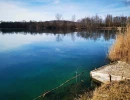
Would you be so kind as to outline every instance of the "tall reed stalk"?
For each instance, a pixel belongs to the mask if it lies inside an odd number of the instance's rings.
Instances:
[[[130,62],[130,21],[129,23],[130,20],[128,20],[128,23],[126,28],[127,28],[126,32],[124,33],[119,33],[116,38],[115,42],[112,47],[111,47],[109,51],[108,58],[112,61],[116,61],[120,60],[121,61]]]

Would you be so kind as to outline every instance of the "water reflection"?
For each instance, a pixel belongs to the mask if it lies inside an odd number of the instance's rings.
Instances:
[[[116,34],[116,32],[111,30],[112,31],[108,30],[104,30],[100,31],[99,30],[97,31],[89,31],[79,32],[77,33],[77,37],[81,37],[87,39],[97,40],[98,39],[102,37],[103,37],[103,39],[107,41],[111,39],[114,39]]]
[[[31,100],[36,97],[43,92],[51,89],[58,86],[67,80],[75,76],[75,72],[79,66],[83,66],[78,70],[78,73],[83,72],[81,71],[87,70],[85,74],[79,78],[82,80],[87,83],[80,84],[85,87],[89,86],[90,81],[89,79],[89,71],[104,65],[106,62],[106,53],[111,45],[115,37],[115,33],[112,31],[91,31],[69,32],[43,32],[15,31],[7,31],[5,30],[0,32],[0,81],[1,79],[0,86],[0,100]],[[58,95],[60,94],[59,100],[65,100],[62,98],[65,94],[69,98],[71,94],[76,95],[68,92],[71,86],[74,90],[76,85],[71,85],[67,88],[62,87],[62,90],[57,90]],[[80,85],[78,87],[81,92]],[[47,100],[57,100],[55,99],[49,99]],[[52,98],[53,98],[54,93],[52,93]],[[75,81],[71,83],[75,83]],[[61,95],[61,91],[63,91],[62,93]],[[66,84],[69,85],[70,83]]]
[[[51,35],[49,34],[57,35],[56,40],[62,41],[63,37],[66,36],[66,35],[71,33],[71,37],[73,41],[74,39],[75,41],[75,35],[73,34],[77,33],[76,37],[77,36],[78,37],[80,37],[88,39],[93,39],[95,40],[102,37],[102,35],[104,39],[107,40],[114,39],[115,37],[115,35],[116,31],[112,30],[95,30],[87,31],[87,30],[75,32],[76,31],[66,31],[68,30],[64,31],[63,30],[61,31],[55,31],[57,30],[53,31],[49,30],[39,31],[30,31],[19,29],[15,30],[17,29],[12,30],[14,29],[2,29],[0,30],[3,35],[6,34],[21,34],[25,35],[29,34],[33,35],[42,34]]]
[[[41,35],[37,34],[39,35],[34,35],[26,34],[26,35],[23,33],[17,34],[13,33],[15,34],[3,34],[5,35],[0,34],[0,48],[1,46],[0,51],[9,50],[19,47],[24,45],[29,44],[36,42],[45,41],[43,42],[50,41],[54,41],[55,40],[54,36],[48,35],[50,36],[44,35],[46,34]]]
[[[61,42],[67,39],[68,41],[72,41],[81,40],[81,38],[94,40],[95,41],[102,38],[106,41],[111,40],[109,39],[114,39],[115,37],[115,33],[117,32],[113,31],[109,31],[111,30],[105,31],[83,31],[77,32],[57,31],[54,32],[50,31],[39,31],[41,32],[31,31],[31,32],[24,30],[7,30],[3,29],[2,31],[1,29],[0,38],[0,48],[1,46],[0,51],[2,51],[7,50],[15,48],[28,44],[39,42],[45,42],[49,41],[50,43],[50,41]]]

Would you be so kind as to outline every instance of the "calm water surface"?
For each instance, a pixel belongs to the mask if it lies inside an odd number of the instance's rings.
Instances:
[[[90,33],[91,32],[76,32],[64,34],[60,34],[46,33],[35,34],[20,32],[14,33],[16,32],[10,33],[11,32],[5,33],[0,32],[0,37],[0,100],[31,100],[39,95],[45,91],[53,88],[61,84],[67,80],[67,79],[71,78],[76,75],[76,69],[78,73],[79,73],[85,70],[87,70],[83,76],[77,81],[83,80],[87,82],[86,87],[90,87],[90,78],[89,73],[90,71],[103,65],[106,63],[106,55],[110,46],[111,46],[114,41],[115,35],[110,32],[102,32],[98,33],[94,32]]]

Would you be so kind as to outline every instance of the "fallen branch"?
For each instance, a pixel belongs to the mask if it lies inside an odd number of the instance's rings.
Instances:
[[[48,91],[37,97],[32,100],[37,100],[39,98],[43,97],[50,92],[55,90],[59,88],[70,81],[82,75],[83,74],[85,73],[83,72],[74,77],[66,81],[59,86]]]

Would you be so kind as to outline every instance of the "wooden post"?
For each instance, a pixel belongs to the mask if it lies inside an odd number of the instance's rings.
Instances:
[[[111,75],[109,73],[109,80],[111,83]]]

